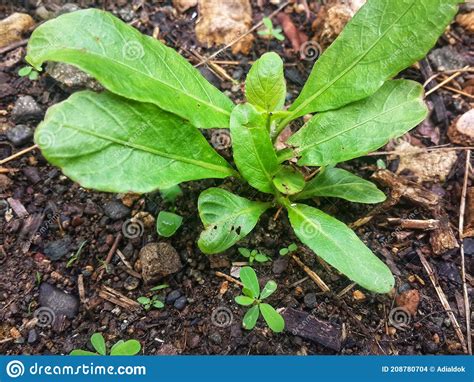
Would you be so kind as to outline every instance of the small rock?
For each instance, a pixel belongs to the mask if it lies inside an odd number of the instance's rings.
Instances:
[[[164,277],[178,272],[183,267],[178,253],[170,244],[163,242],[160,243],[149,243],[140,250],[139,257],[141,265],[142,276],[146,284],[158,281]]]
[[[470,33],[474,33],[474,11],[470,11],[472,12],[461,14],[459,14],[456,18],[456,22],[464,28]]]
[[[67,255],[71,251],[72,239],[68,235],[63,238],[46,244],[43,251],[45,255],[49,257],[51,260],[56,261]]]
[[[76,296],[70,295],[59,289],[45,282],[41,284],[39,292],[39,303],[41,307],[45,307],[49,308],[57,315],[63,315],[71,319],[77,315],[79,308],[79,301]]]
[[[33,133],[33,129],[26,125],[20,124],[6,131],[6,135],[8,139],[14,146],[19,147],[24,145],[32,141]]]
[[[413,316],[416,315],[419,303],[420,303],[420,296],[419,291],[415,289],[411,289],[400,294],[396,296],[395,301],[398,307],[402,307],[409,313]]]
[[[12,111],[11,116],[12,120],[18,123],[25,122],[31,120],[39,120],[43,117],[43,112],[35,100],[30,96],[21,96],[16,101]]]
[[[227,255],[223,254],[214,254],[216,255],[209,256],[210,265],[211,269],[227,268],[230,267],[230,262]]]
[[[53,17],[53,14],[43,5],[41,5],[37,7],[35,12],[38,17],[43,20],[48,20]]]
[[[178,310],[183,310],[186,306],[187,302],[187,298],[184,296],[180,296],[174,303],[174,307]]]
[[[10,188],[13,183],[13,181],[7,176],[3,174],[0,174],[0,192],[4,193],[3,192]]]
[[[465,146],[474,146],[474,109],[470,110],[455,120],[453,122],[450,126],[447,133],[450,140],[453,143]]]
[[[209,340],[213,343],[217,345],[221,344],[222,342],[222,338],[219,333],[213,333],[209,336]]]
[[[30,344],[34,344],[38,339],[38,335],[35,329],[31,329],[28,333],[27,343],[28,342]]]
[[[8,17],[0,21],[0,48],[5,47],[16,42],[21,40],[23,38],[23,34],[32,29],[35,24],[33,19],[30,15],[23,13],[13,13]]]
[[[104,205],[104,213],[110,218],[114,220],[118,220],[122,219],[126,217],[130,214],[130,209],[122,204],[121,202],[113,200],[108,202]]]
[[[366,299],[366,297],[364,293],[362,291],[358,290],[354,290],[353,293],[353,298],[358,301],[362,301]]]
[[[40,176],[37,168],[35,167],[28,166],[24,168],[23,168],[22,172],[30,182],[30,183],[35,184],[41,181],[41,177]]]
[[[170,304],[174,304],[177,299],[181,297],[181,292],[178,290],[172,290],[166,297],[166,303]]]
[[[66,4],[62,5],[60,9],[56,12],[56,16],[57,16],[68,13],[77,11],[81,9],[77,4],[71,3],[64,3]]]
[[[422,345],[423,352],[426,354],[434,354],[438,352],[438,346],[435,342],[431,341],[424,341]]]
[[[437,71],[453,70],[460,69],[468,65],[466,58],[455,50],[452,46],[448,45],[438,49],[434,49],[428,56]]]
[[[304,302],[305,306],[311,309],[315,308],[317,305],[317,297],[315,293],[309,293],[304,296]]]
[[[198,2],[198,0],[173,0],[173,5],[180,13],[184,13],[185,12],[189,9],[196,6]]]
[[[47,73],[58,82],[60,83],[63,90],[70,91],[88,88],[95,91],[100,91],[104,88],[95,80],[90,76],[79,69],[71,65],[63,63],[49,62],[46,67],[46,73]]]
[[[465,238],[463,242],[464,246],[464,250],[466,255],[474,255],[474,239],[472,238]]]
[[[140,282],[139,279],[135,278],[136,277],[129,276],[124,282],[124,286],[126,290],[132,291],[138,288]]]
[[[287,256],[279,256],[274,262],[273,260],[272,269],[273,273],[277,275],[281,275],[284,271],[285,272],[288,266],[289,260]]]
[[[440,277],[453,282],[461,286],[462,282],[462,281],[460,273],[456,265],[451,261],[443,261],[437,265],[437,269],[439,277]]]

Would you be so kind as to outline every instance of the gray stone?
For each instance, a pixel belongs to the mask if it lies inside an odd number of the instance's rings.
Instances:
[[[304,302],[305,306],[311,309],[314,309],[317,305],[317,295],[314,293],[307,293],[304,297]]]
[[[181,298],[181,292],[178,290],[172,290],[166,297],[166,303],[171,304],[173,304],[180,296]]]
[[[16,101],[11,114],[11,117],[14,122],[20,123],[25,122],[31,120],[40,120],[43,116],[43,111],[36,102],[31,96],[21,96]]]
[[[44,254],[50,258],[51,260],[56,261],[67,255],[71,251],[72,240],[68,235],[63,238],[52,242],[47,243],[44,248]]]
[[[160,243],[149,243],[140,250],[139,257],[141,265],[143,279],[146,284],[158,281],[164,277],[178,272],[183,267],[178,253],[170,244],[163,242]]]
[[[47,64],[46,71],[50,76],[60,83],[62,88],[67,91],[71,91],[87,88],[96,91],[100,91],[104,88],[95,80],[90,76],[79,69],[69,64],[51,62]]]
[[[453,47],[449,46],[445,46],[434,50],[429,54],[429,59],[434,66],[437,71],[461,69],[467,65],[468,65],[467,59],[462,55],[456,51]]]
[[[10,129],[6,131],[6,135],[8,139],[14,146],[19,147],[24,145],[32,141],[33,135],[33,129],[26,125],[19,124]]]
[[[78,313],[79,307],[79,300],[75,296],[68,294],[61,290],[47,283],[42,283],[39,290],[39,303],[41,307],[45,307],[49,308],[57,315],[63,315],[72,320]]]
[[[124,283],[125,290],[126,289],[132,291],[138,288],[140,282],[139,279],[136,278],[132,276],[128,276]]]
[[[188,302],[186,297],[184,296],[180,296],[174,303],[174,307],[178,310],[182,310],[186,307],[187,303]]]
[[[35,329],[31,329],[28,333],[27,343],[28,342],[30,344],[34,344],[38,339],[38,335]]]
[[[213,333],[209,336],[209,340],[213,343],[217,345],[221,344],[222,342],[222,338],[219,333]]]
[[[81,9],[79,6],[73,3],[64,3],[66,4],[62,5],[60,9],[56,12],[56,16],[60,16],[60,15],[68,13],[77,11]]]
[[[114,220],[117,220],[122,219],[126,217],[130,214],[130,209],[121,203],[121,202],[113,200],[114,201],[107,202],[104,206],[104,213],[110,218]]]

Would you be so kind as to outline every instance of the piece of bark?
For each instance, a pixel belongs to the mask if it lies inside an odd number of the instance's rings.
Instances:
[[[391,218],[387,218],[387,222],[392,225],[397,225],[404,229],[410,229],[429,230],[433,230],[439,227],[439,221],[433,219],[423,220],[411,219]]]
[[[285,308],[281,315],[284,317],[286,330],[297,336],[310,340],[335,351],[340,351],[341,347],[341,340],[342,332],[340,327],[325,321],[320,320],[313,315],[303,311],[299,311],[292,308]]]
[[[433,209],[433,217],[439,220],[439,227],[431,232],[430,239],[430,243],[432,247],[433,253],[436,255],[441,255],[452,249],[459,248],[459,244],[450,224],[449,217],[445,211],[440,207]]]

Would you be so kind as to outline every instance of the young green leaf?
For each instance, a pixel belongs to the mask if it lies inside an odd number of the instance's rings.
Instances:
[[[251,232],[257,223],[261,214],[270,207],[270,203],[256,202],[240,197],[222,189],[216,188],[210,188],[200,194],[198,202],[198,206],[199,214],[206,230],[201,233],[198,243],[199,247],[204,253],[211,254],[222,252],[230,247]]]
[[[165,306],[163,302],[159,300],[154,300],[152,304],[153,307],[157,309],[161,309]]]
[[[258,296],[254,296],[253,292],[249,289],[244,287],[242,290],[242,292],[244,295],[253,299],[258,298]]]
[[[183,117],[199,128],[228,127],[229,119],[233,104],[229,99],[206,80],[196,69],[174,50],[167,47],[156,39],[142,34],[137,30],[123,22],[111,14],[97,9],[88,9],[62,15],[41,25],[34,31],[29,40],[26,59],[33,67],[39,67],[46,61],[66,62],[73,65],[93,76],[106,88],[112,92],[137,101],[152,103],[163,109]]]
[[[252,305],[255,301],[253,298],[245,296],[236,296],[235,299],[236,303],[243,306],[248,306]]]
[[[166,237],[170,237],[174,235],[181,225],[183,220],[182,216],[166,211],[160,211],[156,222],[157,232],[160,236]]]
[[[250,250],[249,250],[246,248],[238,248],[239,253],[243,256],[247,258],[249,258],[251,254]]]
[[[258,262],[263,263],[269,261],[269,257],[264,254],[260,253],[257,253],[255,257],[255,260]]]
[[[244,316],[243,321],[243,325],[244,329],[248,330],[252,330],[255,326],[257,321],[260,314],[259,305],[255,305],[248,310]]]
[[[136,340],[129,340],[124,342],[118,343],[111,349],[111,351],[110,355],[113,356],[132,356],[138,354],[141,350],[141,343]]]
[[[288,144],[295,146],[295,155],[300,157],[298,164],[302,166],[305,165],[322,166],[334,164],[364,155],[383,146],[391,139],[402,135],[422,121],[427,115],[427,108],[422,98],[423,94],[423,87],[416,82],[404,80],[387,81],[384,86],[372,96],[361,101],[351,104],[340,109],[319,114],[314,117],[294,135],[288,140]]]
[[[110,353],[114,352],[114,349],[120,346],[126,342],[124,340],[120,340],[116,342],[112,347]]]
[[[99,354],[92,352],[88,351],[79,349],[75,349],[69,353],[69,355],[74,356],[96,356]]]
[[[356,283],[369,290],[380,293],[387,293],[394,287],[394,278],[387,266],[372,253],[357,236],[354,232],[343,223],[315,208],[300,204],[291,204],[286,204],[289,214],[290,222],[298,238],[309,247],[320,257]]]
[[[315,197],[333,197],[345,199],[353,202],[364,203],[378,203],[383,202],[386,198],[385,194],[378,189],[376,185],[357,176],[345,170],[337,168],[326,168],[321,172],[312,180],[308,183],[302,192],[294,197],[294,200],[298,200],[309,199]]]
[[[101,355],[105,356],[107,352],[104,336],[100,333],[94,333],[91,337],[91,341],[92,345],[99,355]]]
[[[146,305],[151,303],[151,299],[147,297],[142,296],[137,299],[137,302],[143,305]]]
[[[235,172],[226,161],[216,153],[198,130],[178,117],[161,110],[154,105],[132,101],[106,92],[99,94],[88,91],[82,91],[74,94],[65,101],[55,105],[49,109],[44,120],[35,131],[35,140],[47,160],[62,169],[65,174],[85,187],[110,192],[133,192],[142,193],[172,186],[178,182],[207,178],[224,178]]]
[[[278,191],[288,195],[292,195],[296,194],[300,192],[304,189],[305,185],[305,180],[303,175],[298,171],[289,166],[283,166],[273,179],[273,182]]]
[[[273,332],[278,333],[282,332],[284,330],[285,324],[283,317],[270,305],[263,302],[260,306],[260,310],[267,324]]]
[[[240,269],[240,279],[243,284],[245,288],[251,291],[253,297],[258,298],[260,294],[260,288],[258,279],[256,274],[253,268],[247,266]]]
[[[281,109],[284,105],[286,94],[286,83],[284,78],[283,63],[281,59],[276,53],[270,52],[263,55],[254,63],[249,72],[245,84],[245,91],[247,102],[268,112]]]
[[[274,193],[272,181],[274,175],[279,169],[279,165],[263,115],[257,112],[253,106],[249,104],[243,104],[235,107],[231,115],[230,128],[235,163],[243,177],[248,181],[251,186],[265,193]]]
[[[32,72],[33,68],[34,67],[29,66],[25,66],[21,68],[20,68],[18,72],[18,75],[22,77],[27,76]]]
[[[182,196],[182,191],[179,185],[179,183],[168,188],[160,189],[160,194],[164,201],[168,203],[174,204],[177,198],[181,196]]]
[[[351,20],[336,40],[317,61],[302,91],[290,109],[292,114],[281,122],[281,126],[285,126],[291,120],[309,113],[336,109],[355,101],[363,99],[375,93],[387,79],[391,78],[402,70],[423,57],[436,42],[456,13],[459,0],[373,0],[367,2]]]
[[[260,299],[264,300],[263,299],[267,298],[275,292],[277,288],[277,285],[275,281],[271,280],[266,283],[266,284],[260,295]]]

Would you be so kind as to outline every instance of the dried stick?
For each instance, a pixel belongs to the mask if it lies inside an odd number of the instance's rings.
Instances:
[[[313,271],[300,260],[295,254],[290,254],[293,259],[316,284],[323,292],[328,292],[331,290],[330,289],[324,281]]]
[[[22,156],[22,155],[31,151],[39,147],[36,144],[32,146],[18,152],[2,160],[0,160],[0,165],[2,165],[18,157]]]
[[[399,225],[401,228],[406,229],[432,230],[439,228],[439,220],[433,219],[424,220],[412,219],[391,218],[387,218],[387,222],[392,225]]]
[[[241,282],[234,278],[228,275],[218,271],[216,271],[215,274],[216,276],[221,277],[232,283],[233,283],[241,287],[245,286],[241,283]]]
[[[472,355],[471,317],[469,296],[467,288],[466,277],[465,256],[463,240],[464,226],[464,220],[466,205],[467,187],[469,175],[470,165],[471,152],[469,149],[466,154],[465,171],[463,183],[462,193],[460,205],[459,220],[460,253],[461,255],[461,274],[463,285],[464,309],[465,313],[466,325],[467,345],[469,354]]]

